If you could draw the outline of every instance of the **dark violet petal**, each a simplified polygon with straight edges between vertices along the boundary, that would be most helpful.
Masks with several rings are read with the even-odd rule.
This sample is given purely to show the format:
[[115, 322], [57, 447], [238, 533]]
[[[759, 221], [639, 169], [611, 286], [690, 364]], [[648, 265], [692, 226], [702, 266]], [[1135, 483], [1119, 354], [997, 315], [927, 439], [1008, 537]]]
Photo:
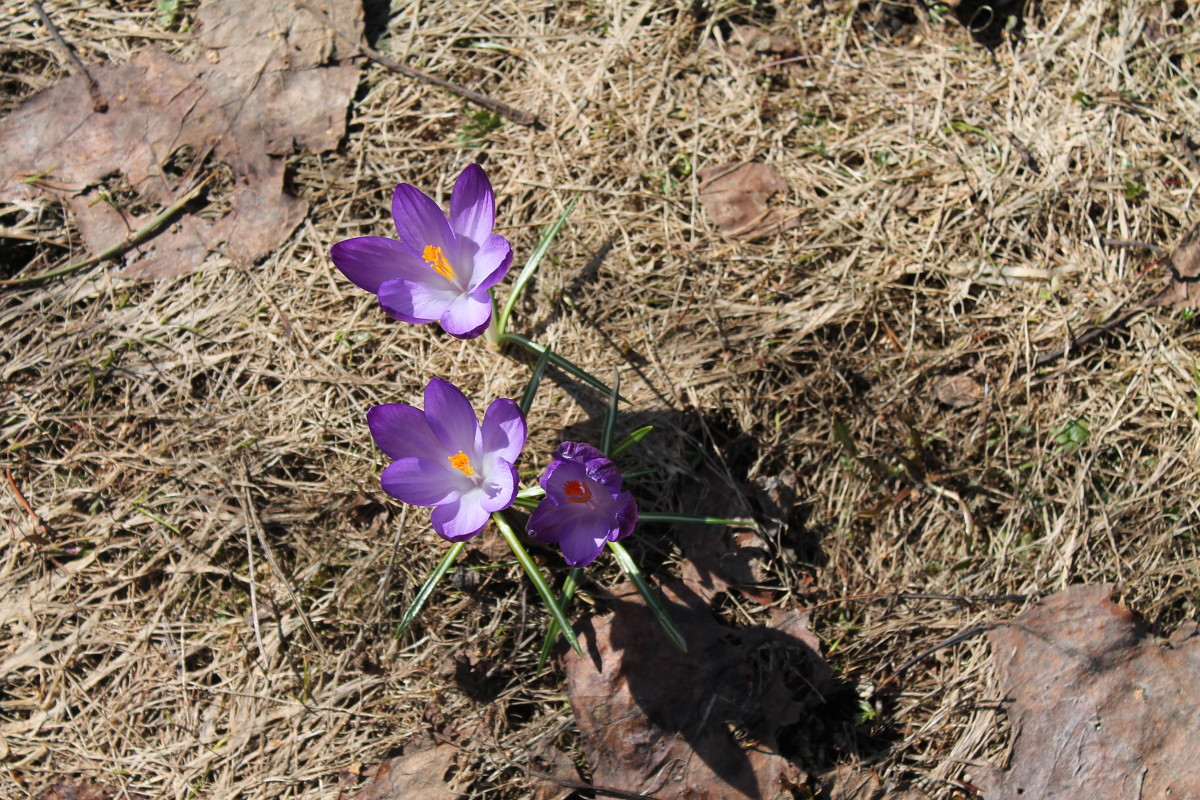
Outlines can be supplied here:
[[456, 296], [441, 315], [440, 320], [443, 329], [452, 336], [462, 339], [475, 338], [484, 332], [490, 323], [492, 308], [491, 298], [485, 292], [480, 295], [463, 294]]
[[442, 448], [432, 431], [422, 411], [406, 404], [393, 403], [375, 406], [369, 409], [366, 416], [372, 437], [383, 452], [392, 459], [411, 457], [428, 457], [435, 452], [442, 452]]
[[586, 471], [592, 479], [608, 487], [614, 493], [620, 491], [622, 487], [622, 478], [620, 472], [612, 461], [604, 457], [600, 457], [587, 460], [584, 465]]
[[609, 537], [612, 542], [625, 538], [633, 532], [638, 520], [638, 511], [636, 502], [630, 493], [622, 492], [617, 496], [616, 501], [619, 505], [615, 516], [616, 526], [614, 534]]
[[481, 507], [477, 497], [464, 496], [460, 500], [436, 507], [431, 515], [431, 524], [437, 534], [450, 541], [459, 541], [471, 538], [479, 533], [487, 523], [490, 514]]
[[459, 295], [442, 279], [430, 270], [434, 278], [421, 281], [402, 279], [385, 281], [380, 287], [378, 293], [380, 304], [388, 314], [401, 321], [415, 323], [424, 323], [440, 320]]
[[479, 424], [473, 408], [461, 390], [450, 382], [439, 378], [432, 378], [424, 390], [424, 403], [425, 417], [431, 429], [444, 449], [451, 454], [461, 451], [473, 459], [478, 456], [482, 440]]
[[576, 524], [579, 519], [587, 515], [588, 511], [580, 506], [551, 499], [546, 499], [533, 510], [527, 523], [527, 533], [532, 539], [551, 544], [558, 544], [565, 532]]
[[396, 460], [383, 471], [381, 478], [382, 488], [390, 495], [406, 503], [421, 506], [437, 506], [456, 500], [463, 495], [463, 490], [472, 487], [468, 478], [455, 470], [423, 458], [410, 457]]
[[388, 280], [415, 277], [421, 269], [430, 269], [417, 259], [408, 247], [395, 240], [383, 237], [368, 236], [355, 238], [336, 243], [331, 247], [330, 254], [335, 265], [354, 285], [378, 295], [380, 285]]
[[493, 401], [485, 412], [482, 428], [482, 448], [484, 453], [498, 456], [511, 464], [516, 463], [527, 439], [527, 427], [525, 417], [517, 403], [509, 399], [501, 398]]
[[496, 458], [486, 471], [487, 479], [485, 483], [478, 491], [481, 496], [479, 503], [484, 510], [490, 513], [503, 510], [511, 506], [516, 496], [519, 480], [517, 470], [511, 463], [504, 459]]
[[459, 236], [468, 238], [480, 244], [492, 233], [495, 221], [495, 204], [493, 190], [483, 169], [477, 164], [471, 164], [460, 174], [452, 191], [450, 206], [450, 222], [452, 230]]
[[446, 218], [442, 211], [432, 199], [411, 185], [401, 183], [394, 192], [392, 206], [394, 222], [401, 239], [419, 255], [423, 253], [425, 247], [430, 245], [442, 248], [448, 255], [452, 253], [457, 254], [454, 237]]
[[503, 236], [493, 235], [488, 238], [474, 255], [470, 288], [480, 291], [490, 289], [504, 278], [510, 268], [513, 255], [511, 245]]
[[576, 520], [574, 525], [567, 526], [560, 538], [559, 543], [565, 561], [572, 567], [582, 567], [592, 562], [600, 554], [609, 538], [612, 530], [610, 521], [599, 515], [592, 515]]
[[581, 464], [596, 458], [604, 458], [604, 454], [598, 449], [585, 443], [565, 441], [559, 445], [553, 457], [575, 461]]
[[[583, 486], [588, 487], [588, 491], [592, 491], [590, 487], [596, 484], [589, 479], [582, 465], [572, 461], [557, 460], [552, 462], [543, 475], [540, 482], [547, 495], [557, 501], [564, 502], [566, 496], [565, 487], [568, 482], [577, 482]], [[604, 487], [599, 487], [602, 491]]]

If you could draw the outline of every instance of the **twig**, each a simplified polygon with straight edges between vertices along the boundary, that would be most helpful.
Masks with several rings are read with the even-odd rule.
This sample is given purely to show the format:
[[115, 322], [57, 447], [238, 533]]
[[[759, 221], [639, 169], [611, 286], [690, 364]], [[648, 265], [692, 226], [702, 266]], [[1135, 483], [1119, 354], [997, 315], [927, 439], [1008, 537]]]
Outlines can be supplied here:
[[526, 768], [526, 774], [537, 779], [554, 783], [561, 786], [582, 792], [589, 792], [599, 796], [606, 796], [618, 798], [622, 800], [656, 800], [650, 795], [626, 791], [610, 787], [592, 785], [585, 782], [560, 777]]
[[880, 684], [875, 690], [876, 695], [913, 666], [938, 651], [952, 646], [981, 633], [989, 631], [1001, 623], [995, 622], [988, 622], [975, 625], [943, 641], [912, 658], [903, 664], [884, 680]]
[[0, 280], [0, 286], [16, 286], [33, 284], [70, 274], [105, 260], [110, 259], [139, 244], [152, 235], [184, 207], [198, 196], [214, 176], [211, 174], [157, 215], [142, 228], [128, 236], [121, 242], [79, 262], [38, 274], [10, 279]]
[[387, 68], [409, 77], [435, 85], [501, 115], [515, 123], [527, 126], [535, 125], [538, 121], [534, 115], [501, 102], [482, 94], [400, 63], [361, 43], [357, 37], [336, 24], [320, 9], [308, 0], [294, 0], [297, 4], [318, 18], [328, 27], [367, 58]]
[[[275, 557], [274, 553], [266, 538], [264, 529], [254, 509], [249, 490], [249, 477], [247, 473], [244, 477], [243, 495], [244, 511], [253, 528], [259, 543], [262, 548], [275, 576], [282, 584], [287, 592], [297, 614], [310, 637], [317, 648], [323, 654], [328, 654], [324, 646], [286, 575]], [[254, 576], [250, 575], [252, 582]]]
[[43, 6], [40, 0], [33, 0], [32, 5], [50, 35], [63, 50], [78, 72], [83, 75], [87, 83], [92, 102], [93, 111], [104, 114], [108, 109], [108, 105], [102, 93], [98, 83], [78, 56], [68, 44], [63, 40]]
[[53, 538], [53, 531], [48, 525], [34, 510], [20, 489], [13, 476], [11, 469], [5, 470], [9, 484], [20, 503], [26, 511], [35, 521], [42, 532], [48, 540]]

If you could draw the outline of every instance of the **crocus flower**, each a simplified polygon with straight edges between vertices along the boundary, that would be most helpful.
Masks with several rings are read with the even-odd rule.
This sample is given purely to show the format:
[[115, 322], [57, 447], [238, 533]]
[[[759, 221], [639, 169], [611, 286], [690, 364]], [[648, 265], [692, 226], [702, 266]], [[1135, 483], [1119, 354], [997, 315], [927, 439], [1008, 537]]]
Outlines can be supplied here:
[[468, 539], [482, 531], [491, 513], [510, 507], [516, 495], [518, 478], [515, 464], [527, 437], [526, 421], [518, 405], [510, 399], [495, 399], [487, 409], [481, 426], [469, 401], [457, 387], [447, 381], [433, 377], [424, 389], [424, 411], [405, 404], [383, 404], [368, 409], [367, 420], [373, 439], [385, 454], [395, 460], [382, 472], [381, 487], [393, 497], [413, 505], [434, 507], [430, 520], [435, 531], [450, 542]]
[[637, 506], [630, 493], [622, 491], [622, 478], [615, 465], [597, 449], [583, 443], [563, 442], [554, 454], [554, 458], [539, 481], [547, 495], [530, 516], [527, 527], [528, 535], [540, 541], [559, 544], [566, 562], [572, 566], [586, 566], [598, 556], [608, 541], [615, 541], [629, 535], [637, 522]]
[[449, 219], [432, 199], [411, 185], [399, 184], [393, 194], [392, 213], [400, 241], [384, 237], [369, 236], [350, 239], [331, 246], [331, 257], [338, 269], [357, 286], [377, 295], [381, 306], [391, 316], [404, 322], [423, 323], [437, 320], [450, 335], [465, 339], [476, 337], [487, 328], [493, 310], [489, 289], [505, 277], [512, 260], [512, 249], [506, 238], [492, 233], [495, 220], [495, 198], [490, 184], [481, 166], [472, 163], [459, 176], [451, 193]]

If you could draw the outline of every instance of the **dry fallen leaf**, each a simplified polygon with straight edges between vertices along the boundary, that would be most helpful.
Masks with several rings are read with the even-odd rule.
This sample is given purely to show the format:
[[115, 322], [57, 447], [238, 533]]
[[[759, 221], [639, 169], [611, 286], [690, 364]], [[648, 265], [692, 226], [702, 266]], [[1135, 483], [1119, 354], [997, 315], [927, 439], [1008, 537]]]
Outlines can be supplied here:
[[786, 196], [789, 186], [772, 167], [756, 162], [745, 162], [721, 165], [700, 170], [697, 175], [700, 182], [700, 198], [707, 212], [720, 231], [727, 235], [748, 240], [762, 239], [796, 227], [800, 220], [793, 209], [769, 206], [769, 201], [776, 196]]
[[63, 780], [54, 784], [45, 790], [38, 796], [37, 800], [113, 800], [117, 794], [117, 790], [108, 786], [88, 780]]
[[1004, 696], [1009, 699], [1014, 744], [1008, 769], [991, 771], [982, 781], [988, 800], [1029, 800], [1033, 798], [1086, 798], [1090, 800], [1200, 797], [1200, 761], [1197, 757], [1197, 733], [1200, 729], [1200, 638], [1193, 623], [1172, 638], [1171, 646], [1161, 646], [1135, 615], [1112, 601], [1112, 586], [1077, 586], [1047, 598], [1006, 625], [995, 628], [990, 635]]
[[681, 653], [666, 637], [655, 618], [631, 587], [621, 587], [612, 614], [587, 621], [580, 637], [586, 656], [566, 655], [567, 694], [581, 733], [582, 749], [591, 766], [594, 785], [655, 796], [660, 800], [791, 800], [791, 790], [806, 781], [802, 769], [778, 753], [776, 738], [780, 728], [800, 721], [808, 708], [821, 704], [833, 675], [816, 650], [796, 636], [807, 631], [802, 614], [782, 615], [775, 628], [728, 629], [715, 621], [706, 602], [678, 581], [662, 588], [670, 616], [688, 642], [689, 653]]
[[968, 375], [962, 374], [951, 376], [939, 376], [933, 383], [934, 392], [938, 401], [944, 405], [956, 408], [965, 408], [974, 405], [984, 398], [984, 390], [977, 381]]
[[874, 770], [859, 766], [843, 766], [821, 777], [822, 792], [821, 797], [825, 800], [927, 800], [927, 795], [916, 788], [891, 792], [882, 784]]
[[[333, 149], [345, 132], [345, 110], [359, 79], [356, 67], [332, 65], [349, 54], [334, 49], [334, 39], [313, 16], [301, 13], [290, 0], [208, 0], [197, 11], [198, 40], [209, 57], [182, 65], [152, 46], [121, 65], [95, 65], [90, 68], [110, 106], [106, 113], [93, 112], [84, 76], [71, 77], [28, 100], [0, 124], [0, 200], [14, 202], [47, 191], [65, 198], [89, 250], [95, 254], [119, 243], [196, 184], [198, 172], [214, 168], [205, 158], [227, 166], [228, 185], [222, 187], [224, 212], [214, 220], [182, 215], [174, 225], [127, 254], [124, 277], [155, 278], [183, 274], [197, 268], [211, 251], [220, 248], [237, 263], [250, 263], [267, 255], [304, 219], [307, 203], [284, 192], [284, 161], [297, 147], [315, 151]], [[351, 0], [330, 0], [325, 7], [341, 23], [361, 29], [362, 5]], [[129, 192], [129, 197], [114, 197], [115, 188]]]
[[446, 781], [446, 776], [454, 766], [458, 750], [451, 745], [439, 744], [416, 750], [382, 762], [368, 784], [354, 796], [354, 800], [411, 800], [416, 797], [422, 800], [459, 800], [464, 794], [452, 788]]
[[1169, 260], [1170, 275], [1167, 280], [1167, 287], [1149, 301], [1148, 305], [1166, 307], [1176, 310], [1200, 308], [1200, 221], [1197, 221], [1183, 237]]

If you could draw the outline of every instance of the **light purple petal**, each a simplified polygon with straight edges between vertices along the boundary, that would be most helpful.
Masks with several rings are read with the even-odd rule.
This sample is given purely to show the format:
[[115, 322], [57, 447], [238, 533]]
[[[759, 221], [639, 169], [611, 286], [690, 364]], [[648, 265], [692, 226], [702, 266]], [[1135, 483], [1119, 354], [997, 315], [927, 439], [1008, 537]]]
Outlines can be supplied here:
[[425, 323], [441, 319], [459, 296], [457, 291], [430, 269], [433, 278], [420, 281], [402, 279], [385, 281], [380, 287], [378, 293], [380, 304], [388, 314], [404, 322]]
[[471, 164], [460, 174], [452, 191], [450, 206], [450, 225], [456, 235], [468, 238], [479, 244], [489, 237], [493, 229], [495, 221], [495, 204], [493, 190], [483, 169], [477, 164]]
[[490, 516], [481, 506], [477, 499], [467, 496], [455, 502], [439, 506], [431, 513], [431, 523], [437, 534], [450, 541], [459, 541], [471, 538], [479, 533], [487, 523]]
[[473, 488], [468, 478], [457, 471], [424, 458], [409, 457], [396, 460], [383, 471], [381, 478], [381, 486], [390, 495], [406, 503], [421, 506], [439, 506], [459, 499], [465, 489]]
[[451, 335], [461, 339], [470, 339], [479, 336], [487, 327], [490, 321], [492, 312], [491, 297], [484, 292], [475, 294], [464, 294], [456, 296], [440, 317], [440, 321], [444, 330]]
[[517, 470], [511, 463], [504, 459], [497, 458], [489, 467], [487, 471], [487, 482], [478, 490], [481, 497], [479, 501], [481, 507], [489, 513], [505, 509], [512, 505], [517, 492], [518, 476]]
[[331, 247], [330, 254], [336, 267], [357, 286], [378, 295], [380, 285], [385, 281], [401, 278], [413, 279], [419, 277], [421, 271], [432, 271], [423, 261], [418, 260], [409, 247], [395, 240], [383, 237], [368, 236], [355, 238], [336, 243]]
[[406, 404], [393, 403], [375, 406], [369, 409], [366, 416], [371, 435], [382, 451], [392, 459], [419, 456], [429, 457], [430, 453], [442, 450], [422, 411]]
[[482, 428], [482, 448], [485, 453], [497, 455], [511, 464], [516, 463], [527, 439], [527, 426], [525, 417], [517, 403], [509, 399], [501, 398], [493, 401], [485, 412]]
[[474, 459], [479, 452], [482, 439], [479, 424], [473, 408], [461, 390], [450, 382], [439, 378], [432, 378], [425, 388], [424, 395], [425, 417], [438, 441], [452, 454], [461, 451]]
[[499, 235], [492, 235], [487, 238], [474, 255], [473, 260], [471, 282], [467, 285], [473, 290], [486, 290], [498, 283], [504, 278], [510, 268], [513, 256], [511, 245], [507, 239]]
[[418, 254], [423, 253], [425, 247], [429, 245], [440, 247], [449, 255], [458, 253], [454, 245], [455, 239], [445, 216], [436, 203], [426, 195], [411, 185], [401, 183], [394, 192], [392, 206], [394, 223], [402, 240]]

